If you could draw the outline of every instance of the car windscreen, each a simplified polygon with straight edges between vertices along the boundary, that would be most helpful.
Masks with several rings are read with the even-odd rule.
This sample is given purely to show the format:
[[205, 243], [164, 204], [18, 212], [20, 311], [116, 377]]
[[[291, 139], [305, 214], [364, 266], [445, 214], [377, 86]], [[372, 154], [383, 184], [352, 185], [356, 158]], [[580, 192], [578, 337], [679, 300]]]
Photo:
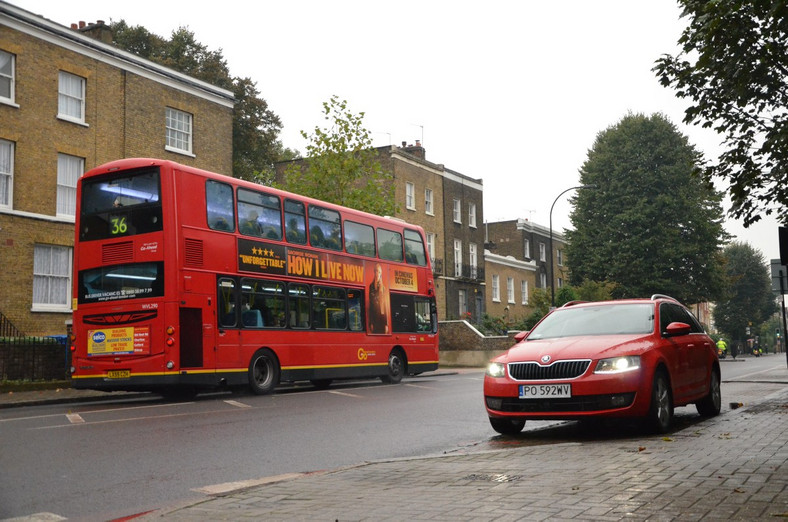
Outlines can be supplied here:
[[531, 340], [551, 338], [594, 335], [626, 335], [651, 333], [654, 328], [654, 307], [652, 303], [622, 303], [559, 309], [555, 310], [549, 315], [530, 332], [527, 339]]

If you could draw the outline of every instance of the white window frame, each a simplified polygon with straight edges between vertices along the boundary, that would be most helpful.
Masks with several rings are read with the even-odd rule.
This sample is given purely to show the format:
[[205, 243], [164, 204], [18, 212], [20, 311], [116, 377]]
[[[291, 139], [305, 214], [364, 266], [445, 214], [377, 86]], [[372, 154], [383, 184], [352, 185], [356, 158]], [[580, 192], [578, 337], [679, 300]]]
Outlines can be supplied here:
[[11, 209], [13, 205], [14, 158], [14, 142], [0, 139], [0, 208], [7, 209]]
[[428, 255], [430, 256], [431, 264], [434, 265], [436, 257], [435, 256], [435, 244], [436, 234], [428, 232], [426, 234], [426, 240]]
[[530, 241], [529, 239], [524, 239], [524, 258], [526, 259], [531, 259]]
[[541, 273], [540, 276], [540, 287], [543, 288], [547, 288], [547, 278], [545, 273]]
[[468, 311], [468, 306], [467, 293], [465, 289], [458, 289], [458, 307], [459, 317], [462, 319], [467, 319]]
[[454, 239], [454, 277], [462, 277], [462, 241], [458, 239]]
[[477, 249], [477, 245], [474, 243], [469, 243], [469, 258], [470, 276], [472, 279], [476, 279], [478, 275]]
[[469, 227], [474, 228], [476, 228], [476, 207], [475, 203], [469, 203]]
[[425, 213], [429, 215], [434, 215], [433, 204], [433, 191], [429, 188], [425, 188]]
[[558, 288], [562, 288], [563, 286], [563, 278], [559, 277], [558, 277], [556, 281], [556, 285]]
[[[0, 49], [0, 84], [8, 86], [8, 96], [0, 95], [0, 103], [16, 106], [18, 107], [15, 102], [15, 64], [16, 56], [9, 52]], [[7, 68], [6, 72], [2, 71]]]
[[512, 277], [507, 277], [507, 302], [511, 304], [515, 304], [514, 285], [514, 278]]
[[542, 263], [546, 261], [546, 247], [545, 243], [541, 242], [539, 244], [539, 259]]
[[461, 204], [460, 200], [454, 198], [453, 203], [453, 221], [456, 223], [461, 223]]
[[409, 210], [416, 210], [415, 201], [415, 185], [410, 182], [406, 182], [406, 208]]
[[85, 124], [85, 111], [86, 79], [80, 76], [61, 70], [58, 75], [58, 119], [69, 121], [74, 123]]
[[59, 217], [67, 217], [74, 218], [76, 209], [76, 188], [78, 180], [84, 172], [85, 159], [79, 157], [60, 153], [58, 154], [57, 175], [56, 215]]
[[53, 312], [62, 313], [71, 311], [71, 300], [73, 248], [64, 246], [40, 244], [34, 244], [34, 251], [32, 312]]
[[165, 125], [166, 129], [165, 140], [165, 150], [176, 153], [193, 156], [193, 114], [170, 107], [166, 107], [165, 116]]
[[522, 282], [521, 280], [521, 304], [524, 305], [528, 305], [529, 298], [528, 291], [528, 281], [523, 280]]
[[500, 276], [496, 274], [492, 274], [492, 302], [500, 302]]
[[557, 265], [559, 266], [563, 266], [563, 250], [561, 249], [556, 249], [556, 255]]

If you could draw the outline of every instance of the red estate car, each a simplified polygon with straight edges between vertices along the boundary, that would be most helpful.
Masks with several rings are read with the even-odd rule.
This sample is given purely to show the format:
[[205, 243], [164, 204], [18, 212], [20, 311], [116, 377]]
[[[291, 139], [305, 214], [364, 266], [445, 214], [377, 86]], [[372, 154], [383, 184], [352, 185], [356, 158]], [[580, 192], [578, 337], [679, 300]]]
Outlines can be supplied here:
[[657, 294], [648, 299], [632, 299], [584, 303], [572, 302], [550, 312], [531, 331], [516, 335], [518, 342], [504, 354], [491, 361], [484, 379], [484, 399], [490, 422], [494, 430], [502, 434], [515, 434], [521, 431], [527, 419], [564, 419], [579, 420], [597, 417], [638, 417], [644, 419], [655, 432], [663, 433], [670, 429], [674, 407], [695, 404], [700, 415], [716, 416], [721, 408], [720, 370], [716, 346], [691, 313], [675, 299]]

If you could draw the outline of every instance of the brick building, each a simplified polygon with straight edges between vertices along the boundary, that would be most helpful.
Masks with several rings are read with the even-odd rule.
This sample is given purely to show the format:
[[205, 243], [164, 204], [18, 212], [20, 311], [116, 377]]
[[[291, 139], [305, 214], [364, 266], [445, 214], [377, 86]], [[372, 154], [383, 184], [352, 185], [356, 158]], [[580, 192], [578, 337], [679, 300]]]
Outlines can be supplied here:
[[483, 202], [483, 184], [481, 179], [475, 179], [426, 160], [424, 147], [417, 141], [415, 146], [407, 146], [404, 141], [401, 148], [394, 146], [378, 148], [382, 158], [381, 164], [394, 174], [397, 200], [400, 206], [399, 218], [424, 228], [436, 278], [436, 291], [439, 316], [442, 320], [463, 319], [479, 320], [485, 309]]
[[[526, 290], [537, 288], [551, 289], [550, 250], [550, 228], [522, 219], [487, 223], [487, 229], [490, 252], [499, 256], [505, 257], [509, 256], [515, 259], [533, 263], [533, 287], [526, 286]], [[564, 249], [566, 242], [564, 235], [552, 230], [552, 257], [554, 281], [554, 287], [556, 291], [568, 282], [569, 271], [565, 261]], [[521, 301], [528, 301], [528, 296], [517, 297]], [[528, 280], [530, 276], [524, 275], [523, 280]]]
[[0, 258], [4, 264], [0, 276], [0, 314], [27, 335], [63, 334], [71, 308], [71, 263], [74, 240], [75, 188], [81, 173], [107, 161], [127, 157], [157, 157], [228, 174], [232, 174], [232, 93], [147, 61], [112, 46], [108, 27], [102, 22], [65, 27], [0, 0]]

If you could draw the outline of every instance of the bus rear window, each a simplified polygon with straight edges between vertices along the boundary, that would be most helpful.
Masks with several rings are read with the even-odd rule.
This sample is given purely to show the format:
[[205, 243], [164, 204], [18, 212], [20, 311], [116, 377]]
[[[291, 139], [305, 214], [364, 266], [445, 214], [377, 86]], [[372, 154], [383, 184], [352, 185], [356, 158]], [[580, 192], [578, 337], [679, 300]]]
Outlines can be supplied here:
[[148, 168], [122, 174], [118, 176], [86, 179], [82, 186], [80, 210], [80, 240], [95, 240], [128, 236], [162, 230], [162, 217], [159, 176], [159, 168]]
[[157, 297], [163, 296], [163, 280], [164, 274], [162, 262], [153, 262], [95, 268], [81, 271], [78, 276], [78, 302], [82, 304], [131, 299]]

